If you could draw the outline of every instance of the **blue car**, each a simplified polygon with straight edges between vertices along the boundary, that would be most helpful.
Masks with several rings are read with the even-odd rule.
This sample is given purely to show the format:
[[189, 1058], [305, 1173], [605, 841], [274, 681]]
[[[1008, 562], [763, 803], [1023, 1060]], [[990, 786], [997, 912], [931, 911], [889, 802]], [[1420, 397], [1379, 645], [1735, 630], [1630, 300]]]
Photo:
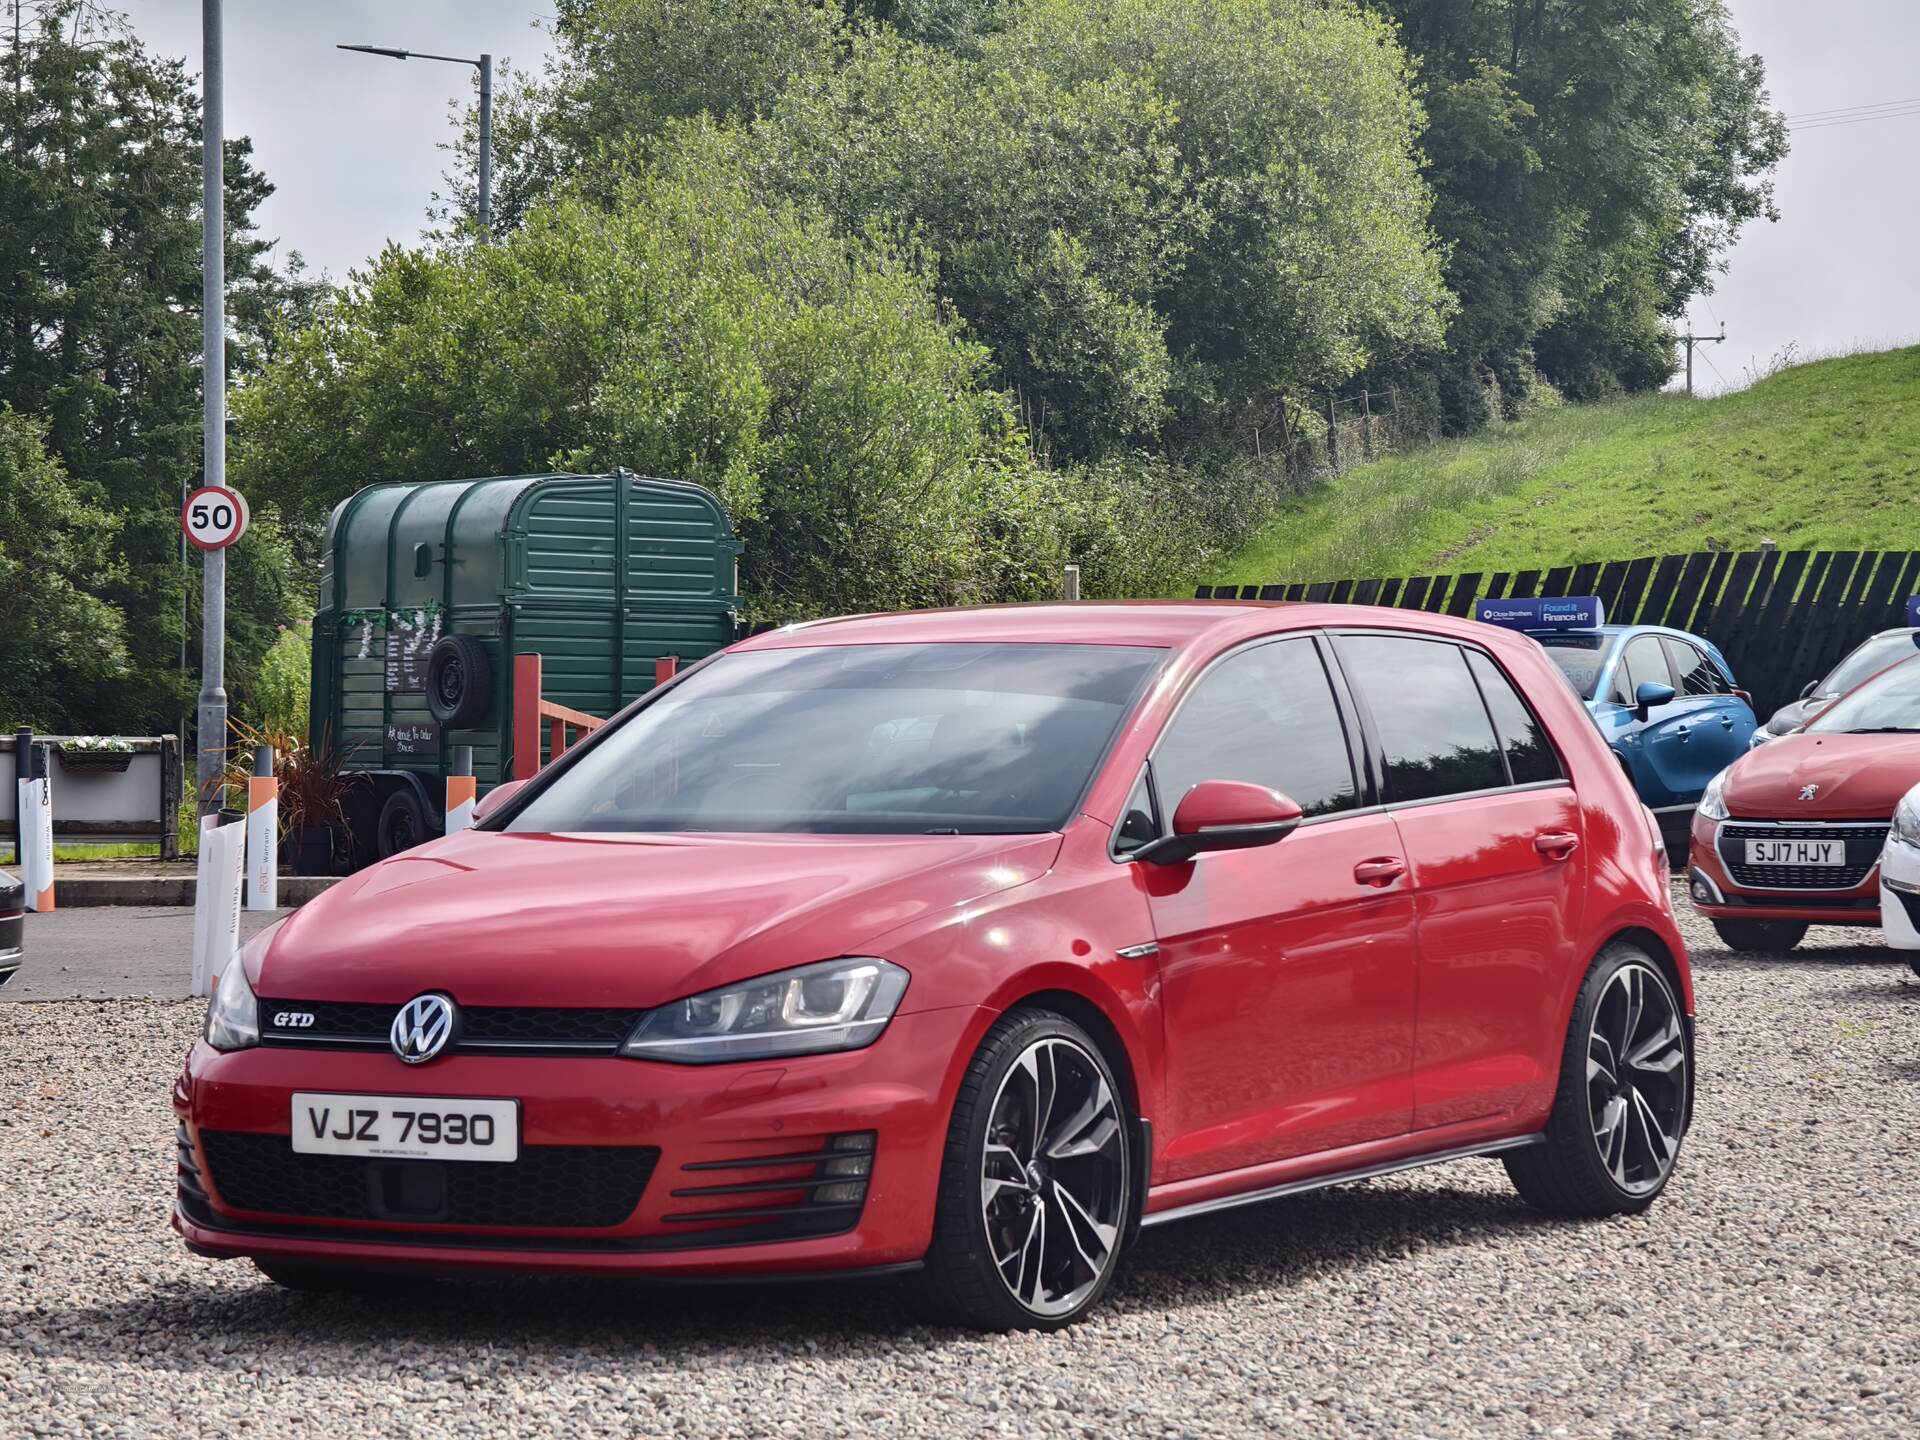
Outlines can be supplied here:
[[1526, 630], [1545, 649], [1583, 701], [1670, 841], [1680, 840], [1677, 854], [1684, 856], [1690, 814], [1708, 782], [1747, 751], [1756, 722], [1747, 693], [1739, 689], [1723, 654], [1710, 642], [1689, 633], [1657, 626], [1604, 625], [1588, 630]]

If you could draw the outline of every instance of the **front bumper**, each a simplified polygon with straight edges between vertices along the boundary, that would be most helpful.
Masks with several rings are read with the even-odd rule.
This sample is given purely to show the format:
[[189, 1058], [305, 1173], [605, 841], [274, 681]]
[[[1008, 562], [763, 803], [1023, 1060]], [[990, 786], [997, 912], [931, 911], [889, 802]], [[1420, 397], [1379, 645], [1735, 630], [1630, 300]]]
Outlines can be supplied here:
[[[225, 1055], [196, 1042], [173, 1094], [181, 1129], [181, 1175], [173, 1225], [194, 1252], [215, 1257], [255, 1256], [408, 1270], [644, 1274], [667, 1279], [717, 1279], [897, 1268], [920, 1261], [928, 1246], [948, 1117], [964, 1062], [994, 1017], [986, 1010], [959, 1008], [897, 1016], [874, 1046], [846, 1054], [701, 1067], [601, 1058], [457, 1056], [414, 1068], [385, 1053], [262, 1047]], [[277, 1198], [275, 1210], [241, 1208], [221, 1188], [222, 1162], [238, 1139], [253, 1150], [292, 1156], [260, 1137], [287, 1138], [295, 1091], [518, 1099], [522, 1153], [544, 1159], [621, 1149], [641, 1162], [623, 1170], [640, 1176], [637, 1204], [619, 1221], [540, 1225], [524, 1212], [512, 1223], [459, 1224], [342, 1214], [336, 1186], [333, 1215], [295, 1213], [306, 1204]], [[844, 1202], [825, 1157], [871, 1156], [861, 1204], [816, 1217], [805, 1209], [813, 1192]], [[443, 1183], [449, 1190], [485, 1164], [451, 1162]], [[835, 1149], [836, 1142], [871, 1145], [867, 1151]]]
[[1692, 823], [1688, 875], [1690, 896], [1696, 910], [1711, 920], [1778, 920], [1827, 925], [1872, 927], [1882, 924], [1877, 864], [1871, 868], [1859, 884], [1842, 889], [1807, 890], [1738, 883], [1719, 846], [1720, 822], [1708, 820], [1695, 813]]
[[1895, 949], [1920, 951], [1920, 849], [1894, 837], [1883, 852], [1880, 870], [1880, 918], [1887, 944]]

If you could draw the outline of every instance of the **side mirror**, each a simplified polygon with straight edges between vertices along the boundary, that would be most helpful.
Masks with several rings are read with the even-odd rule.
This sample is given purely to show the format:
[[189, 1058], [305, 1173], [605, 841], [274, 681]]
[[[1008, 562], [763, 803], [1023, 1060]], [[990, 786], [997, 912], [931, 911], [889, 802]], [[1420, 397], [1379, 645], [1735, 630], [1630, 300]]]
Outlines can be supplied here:
[[477, 803], [473, 816], [474, 823], [482, 821], [501, 808], [526, 782], [522, 780], [511, 780], [499, 784]]
[[1277, 843], [1301, 824], [1304, 812], [1293, 800], [1265, 787], [1244, 782], [1206, 781], [1191, 789], [1175, 809], [1172, 835], [1161, 837], [1134, 853], [1136, 858], [1160, 865], [1184, 864], [1203, 852], [1254, 848]]
[[1676, 698], [1676, 691], [1672, 685], [1649, 681], [1642, 683], [1637, 687], [1635, 713], [1637, 718], [1644, 721], [1652, 708], [1668, 704]]
[[1816, 693], [1819, 681], [1809, 681], [1800, 693], [1800, 699], [1813, 699]]

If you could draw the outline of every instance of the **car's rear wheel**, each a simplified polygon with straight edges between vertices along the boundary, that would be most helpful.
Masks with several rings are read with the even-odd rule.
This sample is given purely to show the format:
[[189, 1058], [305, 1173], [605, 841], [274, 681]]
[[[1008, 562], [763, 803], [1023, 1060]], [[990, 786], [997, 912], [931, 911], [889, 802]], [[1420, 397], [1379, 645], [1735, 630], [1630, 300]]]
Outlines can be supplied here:
[[1717, 935], [1731, 950], [1745, 952], [1788, 951], [1794, 948], [1804, 939], [1810, 927], [1807, 923], [1784, 921], [1728, 921], [1716, 920], [1711, 923]]
[[988, 1330], [1063, 1328], [1095, 1305], [1111, 1280], [1130, 1220], [1132, 1147], [1123, 1093], [1101, 1048], [1079, 1025], [1057, 1013], [1038, 1009], [1010, 1013], [995, 1023], [970, 1065], [957, 1098], [944, 1154], [933, 1237], [917, 1292], [930, 1319]]
[[1551, 1213], [1596, 1216], [1635, 1212], [1646, 1208], [1668, 1183], [1690, 1120], [1692, 1052], [1684, 1017], [1674, 988], [1659, 965], [1637, 946], [1619, 942], [1604, 950], [1591, 969], [1574, 1006], [1554, 1108], [1541, 1143], [1503, 1156], [1510, 1178], [1525, 1201]]

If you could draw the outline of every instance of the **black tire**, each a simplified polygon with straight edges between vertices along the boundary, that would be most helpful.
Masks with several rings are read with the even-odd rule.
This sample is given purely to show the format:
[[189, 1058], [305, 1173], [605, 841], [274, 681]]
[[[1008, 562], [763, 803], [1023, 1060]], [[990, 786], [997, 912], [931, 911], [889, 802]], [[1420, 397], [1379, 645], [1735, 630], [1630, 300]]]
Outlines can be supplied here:
[[484, 644], [474, 636], [451, 633], [439, 639], [429, 654], [426, 679], [426, 693], [430, 714], [445, 729], [470, 729], [482, 726], [492, 705], [492, 666]]
[[1723, 943], [1736, 952], [1790, 951], [1803, 940], [1810, 928], [1807, 923], [1775, 920], [1713, 920], [1713, 928]]
[[[1062, 1329], [1096, 1305], [1110, 1283], [1134, 1219], [1133, 1167], [1137, 1162], [1124, 1093], [1101, 1046], [1072, 1020], [1049, 1010], [1010, 1011], [991, 1028], [966, 1071], [951, 1118], [938, 1189], [933, 1239], [914, 1289], [919, 1309], [931, 1321], [989, 1331]], [[1037, 1086], [1040, 1062], [1030, 1071], [1021, 1063], [1037, 1055], [1058, 1079], [1050, 1095], [1074, 1094], [1087, 1081], [1087, 1110], [1074, 1103], [1061, 1135], [1101, 1137], [1097, 1148], [1064, 1156], [1045, 1145], [1049, 1104], [1041, 1106], [1037, 1139], [1025, 1164], [1012, 1162], [1025, 1184], [1012, 1183], [988, 1173], [1000, 1163], [987, 1155], [990, 1136], [998, 1138], [994, 1151], [1009, 1156], [1020, 1146], [1003, 1123], [1021, 1108], [1029, 1074]], [[992, 1226], [1013, 1227], [1023, 1214], [1064, 1215], [1070, 1200], [1089, 1221], [1064, 1232], [1076, 1251], [1058, 1250], [1059, 1262], [1049, 1267], [1047, 1228], [1040, 1225], [1037, 1251], [1030, 1244], [1005, 1256], [1018, 1270], [1011, 1279], [996, 1260]], [[1015, 1295], [1014, 1286], [1027, 1280], [1029, 1254], [1033, 1254], [1031, 1300]], [[1099, 1087], [1103, 1087], [1115, 1125], [1106, 1127]], [[1061, 1280], [1061, 1294], [1046, 1294], [1049, 1274]], [[1089, 1248], [1096, 1252], [1097, 1267], [1084, 1259]], [[1082, 1188], [1089, 1200], [1073, 1201]], [[991, 1200], [987, 1186], [1000, 1187]]]
[[322, 1294], [375, 1293], [399, 1288], [404, 1283], [417, 1283], [419, 1277], [407, 1277], [396, 1273], [364, 1270], [274, 1258], [253, 1257], [253, 1264], [268, 1279], [280, 1287], [301, 1293]]
[[[1691, 1116], [1693, 1056], [1690, 1033], [1671, 982], [1657, 962], [1633, 944], [1618, 942], [1607, 947], [1592, 965], [1572, 1010], [1555, 1103], [1541, 1143], [1502, 1155], [1510, 1180], [1528, 1204], [1555, 1215], [1598, 1216], [1636, 1213], [1648, 1207], [1669, 1182]], [[1627, 1014], [1626, 1045], [1597, 1045], [1595, 1031], [1610, 1032], [1614, 1016]], [[1610, 1115], [1614, 1122], [1604, 1133], [1618, 1141], [1618, 1160], [1611, 1144], [1603, 1151], [1602, 1128]], [[1615, 1049], [1641, 1057], [1638, 1062], [1620, 1065]], [[1637, 1012], [1628, 1007], [1636, 984], [1643, 1004]], [[1589, 1058], [1600, 1058], [1604, 1073], [1594, 1075]]]
[[381, 808], [376, 828], [376, 845], [378, 857], [384, 860], [426, 842], [435, 834], [424, 805], [410, 786], [402, 786], [392, 791]]

